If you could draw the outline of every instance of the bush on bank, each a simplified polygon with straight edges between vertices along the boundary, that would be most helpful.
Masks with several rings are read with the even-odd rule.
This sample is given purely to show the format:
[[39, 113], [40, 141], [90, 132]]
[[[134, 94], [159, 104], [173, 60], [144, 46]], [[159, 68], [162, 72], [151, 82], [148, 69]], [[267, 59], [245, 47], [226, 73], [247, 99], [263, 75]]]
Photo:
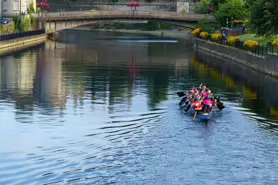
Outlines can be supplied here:
[[278, 39], [277, 39], [273, 41], [272, 44], [274, 47], [278, 47]]
[[245, 41], [243, 46], [245, 47], [243, 48], [249, 49], [251, 51], [258, 47], [259, 46], [258, 42], [249, 40], [247, 41]]
[[17, 15], [13, 17], [13, 28], [14, 32], [22, 32], [29, 31], [30, 27], [30, 22], [29, 18], [25, 17], [22, 17]]
[[213, 40], [217, 42], [218, 42], [222, 39], [222, 35], [220, 33], [216, 33], [212, 35], [212, 40]]
[[192, 33], [195, 37], [200, 35], [200, 33], [202, 29], [200, 28], [198, 28], [194, 30], [193, 29]]
[[240, 38], [234, 37], [235, 36], [230, 36], [227, 40], [227, 44], [230, 46], [234, 46], [240, 42]]
[[206, 40], [208, 39], [209, 35], [209, 33], [207, 32], [202, 32], [200, 33], [200, 37], [201, 37]]

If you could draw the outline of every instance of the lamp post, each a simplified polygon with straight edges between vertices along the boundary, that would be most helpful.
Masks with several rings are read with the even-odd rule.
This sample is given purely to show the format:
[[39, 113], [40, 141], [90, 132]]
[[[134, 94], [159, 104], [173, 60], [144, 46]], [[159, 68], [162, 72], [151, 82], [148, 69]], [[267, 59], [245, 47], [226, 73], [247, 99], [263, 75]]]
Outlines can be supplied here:
[[[139, 8], [140, 6], [141, 5], [137, 2], [140, 0], [130, 0], [128, 1], [133, 2], [127, 5], [129, 8], [130, 6], [132, 11], [133, 9], [133, 16], [136, 10], [136, 8]], [[138, 3], [135, 3], [136, 2]]]

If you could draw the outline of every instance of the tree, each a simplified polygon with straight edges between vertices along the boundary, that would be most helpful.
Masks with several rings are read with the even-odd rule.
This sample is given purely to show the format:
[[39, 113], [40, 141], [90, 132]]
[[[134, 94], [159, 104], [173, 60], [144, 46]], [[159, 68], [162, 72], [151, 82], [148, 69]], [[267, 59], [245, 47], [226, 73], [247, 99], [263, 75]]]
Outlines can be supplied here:
[[259, 36], [269, 36], [273, 34], [278, 34], [278, 1], [276, 0], [256, 0], [254, 4], [251, 6], [250, 11], [250, 25], [252, 30]]
[[253, 6], [256, 0], [245, 0], [244, 3], [246, 9], [250, 12], [251, 7]]
[[225, 2], [228, 0], [210, 0], [210, 6], [217, 10], [219, 6], [219, 4], [227, 3]]
[[232, 19], [237, 20], [235, 19], [243, 20], [247, 15], [247, 11], [244, 7], [244, 3], [243, 0], [227, 0], [227, 2], [222, 4], [219, 4], [219, 9], [215, 12], [215, 16], [219, 23], [223, 26], [225, 25], [226, 21], [226, 20], [230, 20]]
[[210, 5], [210, 4], [209, 0], [201, 0], [199, 4], [196, 5], [196, 7], [195, 12], [198, 13], [205, 14], [209, 13]]

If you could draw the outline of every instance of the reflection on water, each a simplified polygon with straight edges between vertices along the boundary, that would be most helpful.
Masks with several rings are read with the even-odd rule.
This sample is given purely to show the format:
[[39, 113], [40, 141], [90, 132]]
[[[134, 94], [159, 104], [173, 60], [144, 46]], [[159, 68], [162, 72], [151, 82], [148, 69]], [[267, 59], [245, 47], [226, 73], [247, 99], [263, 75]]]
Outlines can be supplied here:
[[[46, 42], [44, 47], [37, 48], [0, 59], [0, 98], [1, 122], [0, 137], [1, 163], [0, 184], [132, 184], [218, 184], [241, 184], [245, 182], [268, 184], [276, 184], [278, 166], [277, 155], [278, 149], [277, 145], [278, 97], [270, 95], [278, 91], [277, 81], [251, 73], [246, 78], [243, 72], [234, 66], [215, 61], [207, 56], [195, 57], [190, 41], [179, 39], [175, 40], [150, 36], [141, 36], [141, 42], [127, 42], [123, 44], [118, 42], [121, 37], [135, 38], [139, 36], [131, 34], [79, 31], [69, 30], [61, 33], [59, 42]], [[210, 122], [204, 123], [180, 112], [176, 106], [178, 99], [174, 93], [197, 85], [201, 82], [207, 83], [214, 92], [222, 97], [227, 107], [226, 111], [216, 114]]]
[[[247, 115], [251, 115], [255, 113], [259, 114], [261, 116], [249, 116], [256, 119], [263, 120], [269, 119], [277, 123], [278, 121], [278, 116], [277, 112], [278, 104], [278, 96], [275, 96], [276, 92], [278, 92], [278, 79], [273, 77], [268, 76], [260, 73], [249, 71], [241, 67], [233, 65], [228, 62], [224, 62], [220, 59], [216, 59], [210, 56], [203, 53], [204, 54], [199, 54], [199, 62], [195, 57], [193, 64], [199, 67], [201, 75], [207, 71], [207, 81], [213, 78], [214, 83], [223, 84], [226, 91], [230, 91], [229, 99], [233, 99], [234, 102], [240, 102], [240, 106], [247, 108], [253, 112], [253, 113], [246, 113]], [[232, 97], [231, 92], [235, 92], [235, 97]]]
[[127, 42], [131, 43], [131, 42], [146, 43], [176, 43], [179, 41], [175, 40], [145, 40], [141, 39], [139, 40], [117, 40], [117, 42]]

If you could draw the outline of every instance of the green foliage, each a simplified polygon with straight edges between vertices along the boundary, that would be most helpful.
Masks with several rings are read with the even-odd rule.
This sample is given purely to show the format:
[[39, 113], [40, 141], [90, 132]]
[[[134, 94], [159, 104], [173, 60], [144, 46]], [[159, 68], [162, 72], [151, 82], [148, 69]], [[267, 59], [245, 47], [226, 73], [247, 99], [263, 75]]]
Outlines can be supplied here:
[[219, 25], [217, 23], [213, 23], [209, 22], [204, 18], [202, 19], [197, 23], [195, 27], [198, 28], [202, 28], [203, 33], [204, 32], [207, 32], [211, 34], [216, 32], [219, 28]]
[[29, 31], [30, 25], [30, 20], [26, 17], [22, 17], [17, 15], [13, 17], [13, 23], [14, 21], [13, 27], [13, 31], [16, 32], [22, 32]]
[[268, 43], [274, 41], [272, 40], [278, 39], [278, 36], [269, 37], [267, 38], [260, 36], [256, 36], [256, 34], [245, 34], [237, 37], [240, 38], [242, 40], [248, 40], [257, 41], [260, 45], [264, 44], [262, 45], [267, 45]]
[[210, 0], [210, 6], [214, 8], [216, 10], [218, 10], [219, 6], [219, 4], [223, 4], [227, 2], [227, 0]]
[[259, 36], [264, 36], [268, 37], [274, 34], [278, 34], [278, 1], [276, 0], [255, 0], [250, 9], [250, 25], [252, 30]]
[[205, 14], [209, 13], [210, 6], [210, 2], [207, 0], [201, 0], [199, 4], [196, 5], [195, 10], [196, 13]]
[[[34, 7], [33, 3], [32, 3], [29, 5], [30, 13], [36, 13], [41, 12], [41, 9], [37, 7]], [[36, 10], [36, 11], [35, 12], [35, 10]]]
[[243, 20], [246, 18], [247, 14], [247, 12], [244, 6], [244, 4], [243, 0], [227, 0], [227, 2], [219, 5], [219, 9], [215, 12], [215, 16], [221, 26], [224, 26], [226, 22], [226, 20], [232, 21], [232, 19], [235, 20]]
[[187, 10], [183, 9], [183, 10], [179, 12], [182, 14], [187, 14], [188, 13]]
[[22, 18], [21, 31], [26, 32], [24, 31], [29, 31], [30, 25], [30, 20], [26, 17], [24, 17]]
[[30, 23], [31, 25], [35, 25], [35, 19], [32, 12], [31, 11], [29, 17], [30, 15]]
[[251, 8], [254, 4], [256, 0], [244, 0], [244, 6], [249, 12]]
[[16, 29], [16, 23], [14, 22], [12, 22], [12, 29], [15, 33]]
[[35, 12], [34, 5], [32, 2], [29, 6], [30, 12], [30, 13], [34, 13]]

